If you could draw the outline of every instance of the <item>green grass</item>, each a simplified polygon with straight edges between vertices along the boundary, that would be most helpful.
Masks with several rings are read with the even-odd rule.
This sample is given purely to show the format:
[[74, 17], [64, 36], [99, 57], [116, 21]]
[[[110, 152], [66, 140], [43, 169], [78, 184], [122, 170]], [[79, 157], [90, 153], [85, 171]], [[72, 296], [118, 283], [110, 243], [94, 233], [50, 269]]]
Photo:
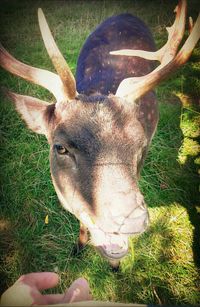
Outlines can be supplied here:
[[[198, 160], [198, 155], [184, 145], [184, 137], [196, 142], [199, 140], [198, 129], [199, 111], [197, 106], [183, 107], [175, 94], [180, 93], [190, 96], [193, 102], [197, 101], [200, 93], [199, 70], [200, 49], [196, 48], [189, 62], [167, 81], [161, 84], [157, 90], [160, 107], [160, 121], [141, 175], [140, 186], [149, 207], [152, 226], [143, 234], [132, 240], [130, 253], [122, 262], [119, 272], [113, 273], [106, 261], [88, 245], [79, 256], [73, 256], [73, 247], [79, 233], [79, 225], [75, 217], [64, 210], [59, 203], [51, 182], [48, 158], [48, 146], [44, 137], [34, 134], [27, 130], [9, 102], [5, 98], [1, 98], [0, 126], [1, 138], [0, 154], [1, 192], [0, 222], [1, 240], [0, 244], [1, 254], [1, 291], [8, 287], [22, 274], [34, 271], [57, 271], [61, 277], [61, 283], [55, 291], [65, 290], [76, 277], [85, 276], [89, 281], [94, 299], [127, 302], [166, 304], [196, 304], [200, 302], [200, 282], [199, 278], [200, 256], [200, 215], [199, 211], [197, 173], [198, 168], [194, 161]], [[78, 53], [86, 37], [102, 20], [111, 15], [127, 11], [141, 17], [152, 29], [157, 45], [161, 46], [166, 38], [165, 26], [173, 21], [173, 11], [176, 1], [69, 1], [23, 1], [13, 2], [1, 1], [0, 21], [0, 38], [5, 47], [17, 58], [31, 65], [53, 70], [42, 42], [37, 23], [37, 8], [42, 6], [58, 44], [74, 73], [75, 72]], [[1, 69], [1, 84], [14, 91], [52, 101], [52, 96], [45, 90], [12, 76]], [[197, 16], [198, 1], [192, 0], [189, 4], [189, 13], [195, 17]], [[186, 157], [183, 164], [180, 163], [180, 148]], [[49, 223], [45, 225], [45, 218], [48, 214]]]

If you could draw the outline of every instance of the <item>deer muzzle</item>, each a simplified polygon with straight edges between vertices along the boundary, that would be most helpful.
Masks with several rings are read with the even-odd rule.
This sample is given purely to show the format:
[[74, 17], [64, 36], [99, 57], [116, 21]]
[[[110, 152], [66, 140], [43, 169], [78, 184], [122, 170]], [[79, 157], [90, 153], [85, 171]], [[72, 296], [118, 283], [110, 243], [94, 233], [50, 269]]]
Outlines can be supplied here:
[[[110, 219], [110, 223], [104, 220], [104, 223], [96, 223], [94, 228], [90, 229], [91, 239], [92, 243], [99, 251], [104, 257], [111, 259], [120, 259], [124, 257], [128, 253], [129, 247], [129, 238], [133, 236], [141, 233], [145, 231], [149, 223], [149, 215], [146, 207], [144, 204], [139, 207], [137, 207], [132, 211], [128, 217], [123, 218], [123, 222], [121, 222], [120, 227], [118, 223], [119, 219], [116, 218], [111, 220]], [[112, 230], [117, 230], [115, 231], [109, 232], [109, 230], [112, 226]], [[105, 227], [109, 225], [109, 228]]]

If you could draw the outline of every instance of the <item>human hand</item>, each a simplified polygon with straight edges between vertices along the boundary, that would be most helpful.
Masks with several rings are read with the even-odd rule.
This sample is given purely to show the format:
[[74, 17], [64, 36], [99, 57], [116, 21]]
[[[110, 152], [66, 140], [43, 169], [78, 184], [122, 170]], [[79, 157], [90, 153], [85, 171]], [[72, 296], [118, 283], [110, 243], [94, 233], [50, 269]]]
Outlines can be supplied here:
[[68, 303], [83, 301], [92, 300], [88, 283], [84, 278], [80, 278], [74, 281], [70, 287], [62, 294], [51, 294], [43, 295], [40, 291], [51, 288], [55, 287], [59, 281], [59, 277], [56, 273], [48, 272], [40, 272], [36, 273], [32, 273], [21, 276], [15, 283], [14, 285], [9, 288], [6, 292], [4, 292], [1, 298], [1, 306], [21, 306], [42, 305]]

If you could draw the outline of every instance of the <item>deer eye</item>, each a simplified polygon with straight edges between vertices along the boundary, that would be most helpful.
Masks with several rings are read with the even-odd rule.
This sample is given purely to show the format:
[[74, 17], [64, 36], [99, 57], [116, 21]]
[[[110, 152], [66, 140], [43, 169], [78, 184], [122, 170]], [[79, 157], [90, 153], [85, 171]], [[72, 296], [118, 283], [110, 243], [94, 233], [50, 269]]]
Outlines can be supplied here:
[[58, 144], [54, 145], [54, 146], [56, 150], [59, 155], [65, 155], [69, 153], [69, 151], [63, 146], [59, 144]]

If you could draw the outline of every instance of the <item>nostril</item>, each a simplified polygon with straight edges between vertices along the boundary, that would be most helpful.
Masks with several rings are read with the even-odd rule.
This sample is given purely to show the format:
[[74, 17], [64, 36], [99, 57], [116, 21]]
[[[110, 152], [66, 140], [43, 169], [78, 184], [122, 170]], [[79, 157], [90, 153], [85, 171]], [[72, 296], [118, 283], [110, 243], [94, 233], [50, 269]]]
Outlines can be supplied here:
[[149, 223], [149, 216], [148, 211], [145, 205], [141, 205], [141, 206], [136, 207], [128, 216], [124, 221], [120, 228], [120, 233], [125, 234], [137, 234], [141, 233], [145, 231]]
[[139, 217], [143, 216], [146, 211], [146, 208], [143, 206], [139, 206], [135, 208], [129, 217], [130, 218], [139, 218]]
[[144, 210], [145, 212], [146, 210], [146, 206], [144, 202], [140, 205], [140, 208]]

